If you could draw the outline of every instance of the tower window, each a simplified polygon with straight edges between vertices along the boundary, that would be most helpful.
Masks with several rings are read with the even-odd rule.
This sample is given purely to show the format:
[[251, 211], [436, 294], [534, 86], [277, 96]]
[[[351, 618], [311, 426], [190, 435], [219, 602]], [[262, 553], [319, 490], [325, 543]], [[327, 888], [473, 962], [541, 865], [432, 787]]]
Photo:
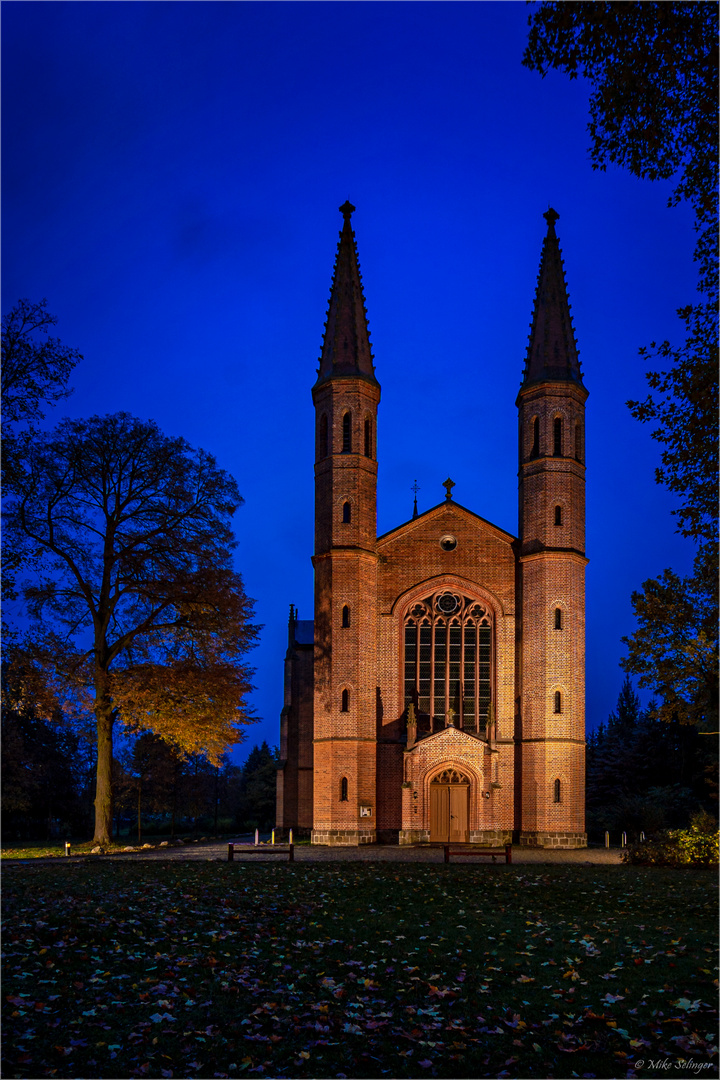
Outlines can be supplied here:
[[348, 782], [347, 777], [343, 777], [340, 782], [340, 801], [348, 801]]
[[555, 526], [562, 526], [563, 522], [563, 517], [562, 506], [555, 506], [554, 518], [554, 522]]
[[349, 692], [347, 689], [343, 689], [341, 696], [341, 712], [349, 712]]
[[539, 456], [539, 417], [534, 417], [532, 424], [532, 445], [530, 455], [532, 458]]
[[575, 457], [577, 461], [582, 461], [582, 451], [581, 444], [582, 436], [581, 425], [579, 422], [575, 424]]
[[562, 714], [562, 696], [560, 691], [555, 691], [554, 698], [554, 714]]
[[563, 452], [562, 441], [563, 443], [563, 425], [562, 418], [556, 417], [553, 423], [553, 437], [554, 445], [553, 452], [554, 456], [562, 456]]
[[345, 524], [351, 523], [351, 514], [352, 510], [350, 502], [346, 501], [343, 505], [342, 514], [342, 522]]
[[328, 456], [328, 419], [326, 414], [323, 414], [320, 419], [318, 455], [320, 460]]
[[555, 779], [553, 787], [553, 799], [554, 803], [561, 803], [561, 783], [560, 779]]
[[342, 628], [349, 628], [350, 624], [350, 610], [348, 605], [344, 605], [342, 609]]
[[[562, 611], [559, 607], [555, 608], [554, 617], [554, 629], [558, 630], [562, 630]], [[560, 711], [557, 707], [555, 711]]]
[[364, 434], [365, 456], [372, 459], [372, 421], [368, 418], [366, 418], [364, 424]]
[[342, 423], [342, 452], [347, 453], [352, 452], [352, 415], [350, 412], [346, 412], [343, 416]]

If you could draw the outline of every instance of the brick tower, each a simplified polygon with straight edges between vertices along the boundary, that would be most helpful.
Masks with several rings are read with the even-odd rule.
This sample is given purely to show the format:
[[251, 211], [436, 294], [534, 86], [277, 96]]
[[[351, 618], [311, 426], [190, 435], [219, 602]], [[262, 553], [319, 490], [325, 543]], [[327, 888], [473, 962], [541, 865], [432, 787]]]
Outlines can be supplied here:
[[517, 608], [520, 615], [518, 666], [519, 712], [517, 727], [519, 766], [516, 825], [521, 845], [584, 847], [585, 657], [585, 446], [584, 417], [587, 392], [583, 384], [555, 223], [559, 215], [550, 208], [544, 215], [548, 227], [543, 247], [524, 375], [517, 402], [519, 413], [519, 515], [520, 565]]
[[316, 412], [315, 501], [315, 598], [313, 843], [357, 845], [376, 841], [376, 566], [376, 491], [377, 485], [376, 426], [380, 387], [375, 376], [354, 235], [350, 219], [355, 208], [348, 201], [340, 208], [344, 219], [337, 252], [319, 370], [312, 394]]

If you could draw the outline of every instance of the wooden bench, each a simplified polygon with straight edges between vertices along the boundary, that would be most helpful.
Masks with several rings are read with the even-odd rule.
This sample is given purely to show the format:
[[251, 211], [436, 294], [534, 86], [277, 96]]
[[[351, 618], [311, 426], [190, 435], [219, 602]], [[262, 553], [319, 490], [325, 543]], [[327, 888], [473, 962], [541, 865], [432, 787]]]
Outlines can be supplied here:
[[230, 842], [228, 844], [228, 853], [227, 862], [233, 862], [236, 851], [241, 856], [255, 854], [266, 855], [287, 856], [289, 862], [294, 862], [294, 844], [282, 845], [264, 845], [241, 844]]
[[504, 857], [506, 864], [512, 863], [512, 848], [509, 843], [502, 848], [485, 848], [478, 846], [474, 846], [471, 848], [453, 848], [449, 845], [444, 845], [444, 863], [450, 863], [451, 857], [455, 858], [472, 857], [491, 857], [494, 863], [497, 857]]

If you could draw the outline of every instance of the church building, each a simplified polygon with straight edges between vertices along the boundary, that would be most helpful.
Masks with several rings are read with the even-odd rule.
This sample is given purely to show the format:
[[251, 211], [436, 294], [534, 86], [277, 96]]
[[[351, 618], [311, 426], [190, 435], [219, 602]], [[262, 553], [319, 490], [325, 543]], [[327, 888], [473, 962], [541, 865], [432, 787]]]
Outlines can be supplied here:
[[315, 619], [301, 621], [291, 607], [277, 789], [277, 827], [328, 845], [442, 842], [584, 848], [585, 706], [585, 390], [571, 320], [554, 210], [548, 210], [528, 349], [517, 405], [519, 430], [519, 518], [517, 538], [454, 500], [450, 478], [442, 502], [378, 537], [376, 525], [378, 383], [371, 349], [349, 201], [340, 208], [343, 216], [318, 376], [312, 390], [315, 413]]

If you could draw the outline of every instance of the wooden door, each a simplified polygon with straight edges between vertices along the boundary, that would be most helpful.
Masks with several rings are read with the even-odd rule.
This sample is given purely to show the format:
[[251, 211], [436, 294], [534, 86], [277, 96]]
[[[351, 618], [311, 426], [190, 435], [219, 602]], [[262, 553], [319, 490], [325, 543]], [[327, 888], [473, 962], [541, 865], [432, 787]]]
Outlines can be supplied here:
[[449, 835], [450, 815], [449, 786], [432, 783], [430, 787], [430, 842], [448, 842]]
[[448, 787], [449, 795], [449, 843], [467, 843], [469, 839], [468, 818], [468, 803], [469, 789], [467, 785], [452, 785]]

